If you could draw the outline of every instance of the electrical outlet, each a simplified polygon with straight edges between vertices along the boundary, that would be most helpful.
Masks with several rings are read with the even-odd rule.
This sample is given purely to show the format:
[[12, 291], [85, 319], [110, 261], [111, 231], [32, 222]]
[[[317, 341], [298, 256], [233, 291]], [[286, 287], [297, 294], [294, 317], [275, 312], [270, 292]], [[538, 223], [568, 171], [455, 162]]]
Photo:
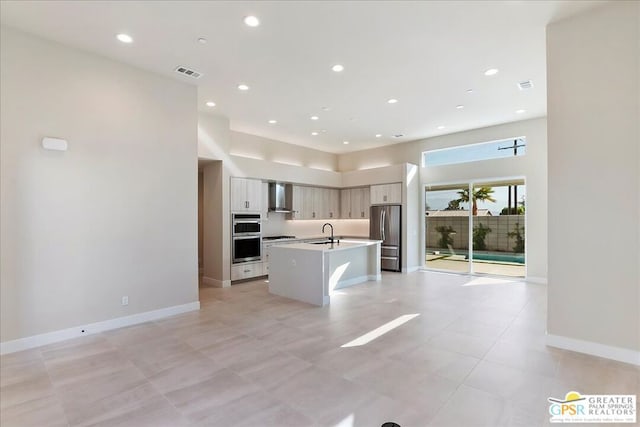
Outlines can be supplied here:
[[128, 305], [129, 301], [129, 300], [128, 296], [123, 296], [122, 299], [122, 305], [124, 306]]

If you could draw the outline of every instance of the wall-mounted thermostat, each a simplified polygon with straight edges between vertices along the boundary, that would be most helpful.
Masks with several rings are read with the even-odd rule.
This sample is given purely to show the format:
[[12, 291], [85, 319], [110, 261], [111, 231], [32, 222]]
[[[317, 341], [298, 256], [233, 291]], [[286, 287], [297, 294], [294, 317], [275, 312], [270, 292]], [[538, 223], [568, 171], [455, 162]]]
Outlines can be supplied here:
[[62, 151], [66, 151], [68, 146], [67, 141], [62, 139], [48, 137], [44, 137], [42, 141], [42, 145], [44, 149]]

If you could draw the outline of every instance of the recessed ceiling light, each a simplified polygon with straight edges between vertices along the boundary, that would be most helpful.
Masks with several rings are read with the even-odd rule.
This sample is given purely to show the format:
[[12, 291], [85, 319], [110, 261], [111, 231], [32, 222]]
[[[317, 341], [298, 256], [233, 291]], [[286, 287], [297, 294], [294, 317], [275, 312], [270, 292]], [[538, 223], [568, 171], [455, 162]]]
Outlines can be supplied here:
[[133, 38], [130, 35], [122, 33], [120, 34], [119, 34], [115, 37], [121, 42], [126, 43], [128, 44], [133, 42]]
[[250, 15], [251, 16], [247, 16], [244, 18], [244, 22], [247, 26], [252, 27], [256, 27], [260, 25], [260, 22], [258, 18], [254, 16]]
[[247, 91], [249, 90], [249, 86], [245, 84], [240, 84], [236, 87], [240, 90], [243, 91]]
[[321, 131], [322, 133], [326, 133], [328, 131], [326, 129], [322, 129]]
[[207, 101], [206, 104], [206, 106], [210, 107], [214, 107], [216, 106], [215, 102], [211, 101]]
[[345, 145], [348, 145], [349, 143], [349, 141], [343, 141], [344, 146]]
[[342, 72], [344, 70], [344, 66], [340, 64], [337, 64], [333, 66], [332, 69], [334, 72]]
[[442, 130], [446, 128], [445, 127], [444, 125], [441, 125], [437, 127], [438, 130]]
[[318, 132], [314, 131], [315, 132], [311, 132], [312, 137], [313, 136], [317, 136], [318, 134]]
[[276, 124], [277, 122], [277, 120], [272, 119], [267, 121], [269, 122], [267, 123], [272, 124]]
[[402, 134], [397, 134], [393, 135], [393, 138], [399, 138], [405, 136]]
[[197, 39], [198, 43], [202, 44], [206, 44], [207, 43], [207, 39], [203, 37], [201, 37]]
[[376, 134], [375, 137], [378, 138], [382, 137], [382, 135], [380, 134]]
[[473, 93], [473, 89], [468, 89], [467, 88], [466, 93]]
[[456, 109], [459, 109], [460, 110], [465, 108], [464, 105], [458, 105], [457, 104]]
[[311, 116], [310, 119], [315, 121], [320, 119], [318, 118], [320, 117], [313, 115], [315, 116]]
[[498, 73], [500, 71], [496, 68], [489, 68], [491, 69], [487, 69], [484, 73], [485, 76], [492, 76]]
[[392, 99], [394, 98], [390, 99], [387, 102], [390, 104], [394, 104], [398, 102], [398, 100], [396, 99]]
[[524, 109], [519, 109], [514, 112], [517, 114], [522, 114], [526, 112], [526, 110]]
[[328, 107], [324, 106], [326, 107], [322, 107], [320, 108], [324, 111], [330, 111], [331, 109], [332, 108]]

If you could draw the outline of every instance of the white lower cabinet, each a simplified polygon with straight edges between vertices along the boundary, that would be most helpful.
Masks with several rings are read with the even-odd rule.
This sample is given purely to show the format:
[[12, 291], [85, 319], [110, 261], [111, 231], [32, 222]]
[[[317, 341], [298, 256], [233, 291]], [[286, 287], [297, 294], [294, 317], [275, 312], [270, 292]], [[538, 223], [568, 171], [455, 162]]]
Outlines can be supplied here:
[[241, 280], [264, 275], [263, 274], [263, 262], [256, 262], [254, 263], [249, 263], [233, 264], [231, 268], [231, 281]]

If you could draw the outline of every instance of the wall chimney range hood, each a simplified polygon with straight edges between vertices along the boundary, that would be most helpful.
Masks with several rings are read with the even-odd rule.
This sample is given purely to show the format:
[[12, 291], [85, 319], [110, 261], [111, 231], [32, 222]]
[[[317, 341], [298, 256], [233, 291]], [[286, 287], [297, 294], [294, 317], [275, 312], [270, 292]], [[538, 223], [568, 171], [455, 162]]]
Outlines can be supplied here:
[[276, 182], [271, 182], [268, 184], [269, 196], [269, 205], [268, 210], [272, 212], [292, 213], [292, 195], [293, 191], [292, 184], [288, 184]]

